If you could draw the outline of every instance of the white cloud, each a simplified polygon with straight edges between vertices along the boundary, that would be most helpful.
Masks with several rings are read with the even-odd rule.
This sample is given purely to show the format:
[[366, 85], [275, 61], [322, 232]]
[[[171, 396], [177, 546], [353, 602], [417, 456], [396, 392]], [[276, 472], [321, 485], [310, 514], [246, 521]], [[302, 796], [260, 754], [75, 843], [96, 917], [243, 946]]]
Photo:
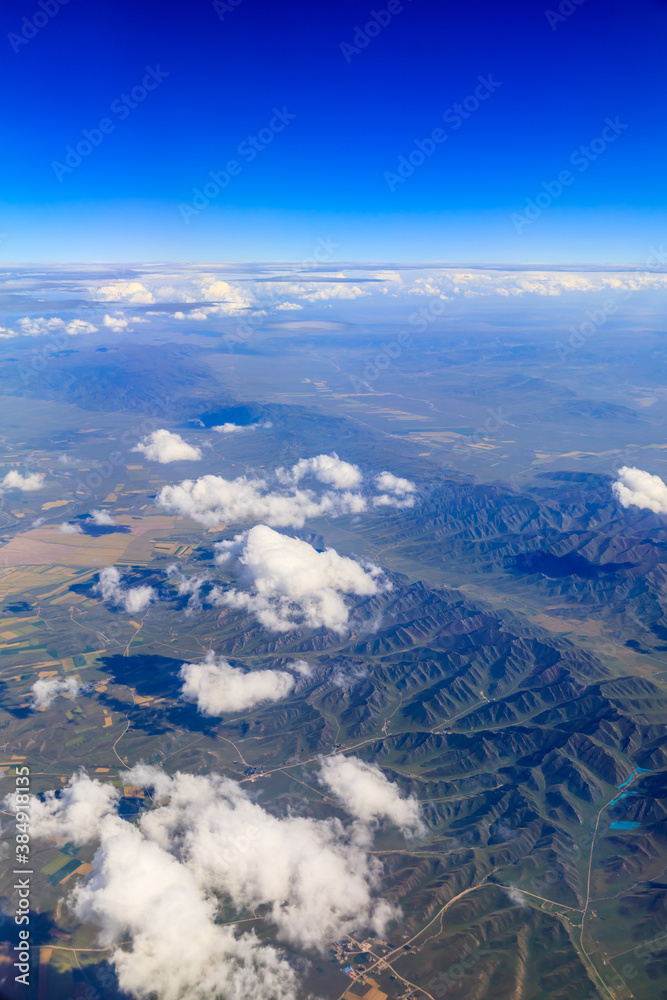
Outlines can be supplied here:
[[[55, 839], [60, 845], [70, 841], [81, 844], [95, 839], [100, 820], [114, 812], [120, 795], [114, 786], [91, 779], [84, 771], [73, 775], [62, 789], [58, 798], [54, 791], [47, 791], [43, 799], [31, 797], [31, 833], [33, 837]], [[12, 810], [14, 795], [10, 794], [5, 799], [6, 806]]]
[[101, 570], [98, 583], [93, 587], [93, 592], [100, 594], [103, 600], [121, 607], [129, 614], [135, 614], [147, 609], [156, 597], [154, 589], [150, 586], [124, 587], [121, 582], [121, 576], [117, 568], [112, 566]]
[[[119, 795], [114, 788], [81, 774], [70, 779], [59, 798], [48, 792], [44, 801], [31, 800], [32, 836], [83, 843], [99, 840], [90, 877], [69, 894], [75, 917], [99, 928], [99, 947], [110, 948], [121, 988], [139, 1000], [153, 993], [161, 1000], [212, 1000], [216, 997], [238, 1000], [293, 1000], [300, 990], [294, 971], [275, 948], [261, 944], [253, 934], [241, 933], [238, 925], [219, 925], [219, 896], [238, 914], [263, 910], [266, 922], [275, 926], [279, 937], [297, 947], [322, 951], [346, 934], [372, 929], [381, 934], [397, 911], [376, 895], [383, 869], [378, 859], [369, 854], [370, 834], [360, 823], [345, 828], [339, 821], [274, 816], [255, 803], [237, 783], [217, 775], [166, 774], [161, 769], [140, 765], [125, 773], [127, 782], [153, 788], [154, 807], [141, 815], [137, 827], [116, 815]], [[4, 801], [12, 809], [13, 795]]]
[[32, 685], [32, 700], [31, 707], [35, 710], [49, 707], [59, 695], [66, 695], [71, 698], [76, 698], [81, 691], [81, 686], [75, 678], [71, 677], [66, 679], [52, 678], [40, 678]]
[[10, 470], [4, 477], [0, 483], [0, 488], [5, 489], [18, 489], [24, 492], [28, 492], [40, 490], [43, 486], [43, 475], [38, 473], [29, 473], [24, 476], [16, 470]]
[[131, 451], [142, 453], [150, 460], [164, 464], [176, 461], [194, 461], [202, 459], [202, 453], [200, 449], [187, 443], [181, 436], [165, 429], [158, 429], [147, 436], [134, 447]]
[[304, 309], [303, 305], [286, 301], [275, 306], [276, 311], [294, 311]]
[[266, 525], [257, 525], [232, 540], [215, 543], [216, 561], [222, 564], [228, 562], [237, 570], [240, 582], [250, 589], [251, 593], [231, 589], [224, 591], [217, 589], [212, 593], [212, 600], [220, 605], [245, 610], [255, 615], [266, 628], [276, 631], [284, 631], [302, 625], [312, 628], [324, 627], [340, 633], [345, 630], [349, 614], [343, 595], [367, 596], [380, 592], [379, 568], [370, 564], [366, 569], [348, 557], [342, 556], [332, 549], [319, 552], [307, 542], [280, 534]]
[[69, 522], [65, 522], [60, 524], [58, 529], [59, 533], [66, 534], [82, 534], [83, 530], [79, 524]]
[[656, 513], [667, 514], [667, 485], [660, 477], [634, 467], [620, 467], [618, 474], [619, 478], [612, 486], [612, 490], [623, 507], [635, 506], [644, 509], [648, 509]]
[[417, 278], [412, 284], [405, 287], [405, 291], [410, 294], [427, 295], [448, 301], [457, 295], [468, 299], [480, 296], [499, 295], [506, 298], [523, 296], [529, 294], [552, 297], [570, 293], [632, 292], [654, 289], [663, 289], [667, 284], [667, 276], [663, 273], [594, 273], [590, 272], [534, 270], [512, 271], [485, 270], [481, 268], [469, 271], [449, 268]]
[[102, 286], [92, 290], [92, 299], [103, 301], [126, 301], [132, 304], [154, 304], [156, 300], [151, 292], [147, 289], [145, 285], [137, 281], [121, 281], [111, 285]]
[[189, 701], [195, 701], [200, 713], [216, 716], [231, 712], [245, 711], [265, 702], [277, 701], [287, 696], [294, 687], [294, 678], [288, 673], [275, 670], [259, 669], [247, 671], [234, 667], [223, 657], [217, 657], [210, 651], [201, 662], [183, 664], [179, 674], [183, 681], [182, 696]]
[[504, 889], [507, 895], [513, 903], [525, 907], [529, 906], [525, 894], [515, 886], [505, 886]]
[[350, 489], [359, 486], [362, 480], [362, 474], [357, 466], [340, 459], [335, 452], [329, 455], [323, 454], [307, 459], [301, 459], [289, 470], [281, 469], [277, 470], [277, 476], [283, 482], [292, 482], [297, 483], [306, 476], [312, 476], [319, 481], [338, 489]]
[[209, 578], [207, 574], [199, 576], [187, 577], [183, 574], [180, 568], [177, 564], [171, 564], [166, 570], [168, 579], [176, 581], [178, 585], [178, 596], [189, 596], [185, 611], [186, 617], [202, 609], [201, 589], [204, 584], [208, 582]]
[[[336, 282], [328, 281], [315, 280], [307, 282], [265, 282], [264, 287], [264, 293], [279, 296], [286, 296], [290, 299], [295, 299], [313, 303], [316, 302], [336, 300], [354, 300], [371, 294], [368, 288], [345, 280]], [[341, 273], [336, 276], [344, 280], [345, 275]]]
[[157, 503], [165, 510], [187, 516], [209, 527], [247, 520], [262, 520], [275, 527], [303, 527], [307, 518], [325, 515], [337, 516], [346, 513], [358, 513], [366, 509], [366, 499], [357, 493], [325, 493], [319, 497], [309, 490], [293, 490], [289, 492], [271, 492], [266, 480], [241, 477], [230, 481], [215, 475], [206, 475], [194, 481], [186, 480], [176, 485], [163, 487], [157, 497]]
[[79, 319], [67, 321], [59, 317], [52, 317], [48, 319], [41, 317], [24, 317], [18, 321], [18, 330], [9, 332], [15, 336], [41, 336], [55, 332], [63, 332], [67, 335], [72, 336], [97, 332], [97, 327], [90, 322]]
[[273, 425], [271, 421], [262, 421], [264, 422], [245, 425], [239, 425], [229, 422], [211, 427], [212, 431], [224, 434], [238, 433], [239, 432], [254, 431], [259, 428], [270, 429]]
[[93, 509], [86, 519], [87, 522], [97, 526], [111, 526], [116, 524], [114, 517], [107, 511], [99, 509]]
[[367, 823], [386, 818], [408, 835], [423, 833], [425, 829], [418, 800], [413, 797], [402, 797], [397, 786], [388, 780], [378, 766], [367, 764], [358, 758], [341, 755], [320, 758], [321, 770], [320, 782], [332, 792], [349, 814]]
[[373, 505], [378, 506], [390, 506], [401, 508], [414, 506], [416, 488], [415, 484], [404, 478], [398, 477], [388, 471], [384, 471], [375, 477], [375, 486], [381, 493], [373, 499]]
[[118, 332], [129, 329], [129, 321], [121, 314], [117, 313], [113, 315], [105, 314], [103, 320], [103, 325], [114, 332]]
[[293, 661], [285, 665], [285, 669], [290, 670], [301, 675], [301, 676], [308, 677], [312, 675], [313, 671], [311, 666], [304, 659], [298, 659], [300, 660]]
[[249, 799], [247, 792], [234, 782], [216, 775], [201, 776], [179, 773], [170, 779], [161, 769], [138, 766], [129, 773], [128, 780], [153, 786], [158, 807], [142, 815], [141, 830], [157, 843], [175, 850], [201, 883], [229, 898], [237, 911], [268, 905], [267, 919], [277, 927], [280, 938], [300, 947], [323, 950], [331, 941], [366, 925], [381, 930], [394, 912], [386, 902], [373, 900], [372, 890], [379, 887], [381, 865], [367, 853], [371, 842], [369, 832], [357, 823], [346, 829], [337, 820], [315, 820], [304, 817], [277, 818]]

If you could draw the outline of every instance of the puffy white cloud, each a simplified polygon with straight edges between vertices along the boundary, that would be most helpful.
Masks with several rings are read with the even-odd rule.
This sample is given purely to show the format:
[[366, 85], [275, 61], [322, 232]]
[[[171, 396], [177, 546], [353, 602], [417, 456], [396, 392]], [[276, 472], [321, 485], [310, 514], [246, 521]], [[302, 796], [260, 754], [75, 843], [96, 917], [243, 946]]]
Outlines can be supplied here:
[[414, 506], [416, 489], [415, 484], [404, 478], [398, 477], [388, 471], [384, 471], [375, 477], [375, 486], [381, 493], [373, 499], [373, 505], [378, 506], [390, 506], [401, 508]]
[[116, 567], [107, 567], [101, 571], [98, 582], [93, 588], [93, 592], [100, 594], [103, 600], [121, 607], [129, 614], [135, 614], [147, 609], [156, 598], [155, 589], [146, 585], [128, 588], [123, 586], [121, 582], [121, 575]]
[[358, 758], [340, 754], [322, 758], [320, 780], [334, 795], [349, 814], [367, 823], [386, 818], [408, 835], [425, 832], [418, 799], [411, 797], [402, 797], [397, 786], [388, 780], [379, 767], [364, 762]]
[[99, 840], [90, 877], [71, 892], [69, 899], [78, 920], [98, 926], [100, 947], [110, 948], [121, 988], [139, 1000], [155, 993], [160, 1000], [293, 1000], [300, 988], [293, 970], [276, 949], [260, 943], [253, 934], [241, 933], [238, 926], [217, 924], [220, 896], [239, 914], [265, 909], [265, 920], [276, 927], [279, 937], [297, 947], [323, 950], [346, 933], [357, 933], [370, 928], [381, 934], [397, 911], [376, 895], [383, 868], [370, 853], [369, 831], [358, 823], [346, 828], [338, 821], [295, 817], [277, 818], [252, 801], [239, 784], [216, 775], [165, 774], [161, 769], [139, 765], [124, 775], [128, 782], [153, 788], [154, 808], [141, 815], [137, 826], [117, 816], [118, 791], [83, 774], [73, 777], [58, 797], [49, 792], [43, 802], [32, 799], [32, 835], [82, 843]]
[[322, 949], [344, 934], [364, 926], [382, 930], [395, 911], [385, 902], [373, 899], [373, 890], [379, 887], [381, 865], [367, 853], [371, 842], [368, 831], [356, 824], [346, 829], [337, 820], [315, 820], [304, 817], [277, 818], [250, 800], [247, 793], [237, 783], [215, 775], [203, 776], [178, 773], [171, 779], [161, 769], [138, 766], [131, 771], [127, 780], [153, 786], [158, 808], [142, 815], [141, 830], [161, 846], [175, 850], [201, 883], [225, 895], [237, 911], [269, 906], [268, 920], [278, 928], [279, 937], [301, 947]]
[[292, 675], [282, 671], [267, 669], [258, 669], [247, 671], [234, 667], [224, 657], [218, 657], [210, 650], [202, 661], [183, 664], [179, 674], [183, 681], [182, 695], [186, 700], [196, 702], [199, 711], [206, 715], [218, 716], [230, 712], [245, 711], [263, 703], [281, 700], [293, 689], [295, 681]]
[[92, 290], [92, 297], [97, 300], [104, 301], [126, 301], [132, 304], [154, 304], [156, 300], [153, 295], [143, 283], [136, 281], [120, 281], [111, 285], [102, 286]]
[[97, 526], [111, 526], [116, 524], [115, 519], [108, 511], [100, 509], [93, 509], [86, 519], [87, 522]]
[[323, 454], [307, 459], [301, 459], [289, 470], [281, 469], [277, 470], [277, 476], [281, 481], [297, 483], [306, 476], [312, 476], [319, 481], [338, 489], [352, 489], [360, 485], [362, 480], [362, 474], [357, 466], [340, 459], [335, 452], [329, 455]]
[[59, 533], [66, 534], [82, 534], [84, 529], [78, 524], [69, 522], [65, 522], [60, 524], [58, 529]]
[[275, 306], [276, 311], [294, 311], [301, 310], [304, 308], [301, 304], [286, 301]]
[[217, 589], [212, 593], [212, 600], [220, 605], [245, 610], [255, 615], [265, 627], [275, 631], [286, 631], [299, 625], [315, 628], [323, 626], [337, 632], [344, 632], [349, 614], [343, 595], [367, 596], [378, 593], [381, 588], [379, 567], [370, 565], [366, 568], [348, 557], [342, 556], [332, 549], [319, 552], [307, 542], [282, 535], [266, 525], [257, 525], [232, 540], [216, 543], [216, 559], [220, 564], [229, 562], [238, 572], [240, 582], [250, 589], [251, 593], [231, 589], [224, 591]]
[[64, 679], [56, 678], [40, 678], [32, 685], [32, 698], [31, 707], [35, 710], [48, 708], [59, 695], [66, 695], [71, 698], [76, 698], [82, 689], [80, 684], [74, 677]]
[[[90, 778], [84, 770], [73, 776], [62, 789], [58, 798], [54, 791], [48, 791], [42, 801], [34, 796], [31, 800], [31, 836], [55, 839], [60, 845], [71, 841], [80, 845], [95, 839], [101, 820], [115, 811], [120, 794], [113, 786]], [[14, 793], [6, 796], [5, 803], [8, 808], [13, 808]]]
[[242, 477], [232, 480], [209, 474], [195, 480], [186, 480], [176, 485], [163, 487], [157, 497], [157, 503], [165, 510], [187, 516], [209, 527], [247, 520], [262, 520], [275, 527], [303, 527], [307, 518], [328, 515], [334, 516], [346, 513], [358, 513], [366, 509], [366, 499], [359, 494], [350, 492], [326, 493], [318, 497], [312, 491], [295, 489], [290, 492], [272, 491], [264, 479]]
[[667, 485], [660, 477], [634, 467], [625, 466], [619, 469], [617, 481], [612, 485], [612, 489], [622, 506], [626, 508], [632, 506], [650, 510], [656, 513], [667, 513]]
[[28, 492], [40, 490], [43, 486], [43, 475], [38, 473], [30, 473], [23, 475], [16, 470], [10, 470], [4, 477], [0, 483], [0, 489], [18, 489], [24, 492]]
[[51, 317], [47, 319], [43, 317], [24, 317], [17, 322], [18, 329], [6, 331], [6, 336], [41, 336], [58, 332], [64, 333], [69, 336], [73, 336], [97, 332], [97, 327], [85, 320], [77, 319], [67, 321], [59, 317]]
[[[211, 474], [162, 488], [157, 497], [157, 503], [166, 510], [190, 517], [209, 527], [246, 520], [262, 521], [273, 527], [302, 527], [308, 518], [363, 513], [371, 502], [376, 506], [410, 507], [414, 505], [416, 488], [410, 481], [385, 472], [375, 477], [375, 487], [385, 492], [369, 498], [360, 489], [363, 478], [358, 466], [340, 459], [336, 453], [301, 459], [291, 467], [276, 469], [275, 478], [282, 488], [274, 489], [266, 479], [243, 476], [231, 481]], [[298, 484], [307, 477], [333, 489], [319, 494]], [[233, 433], [243, 429], [231, 424], [216, 425], [213, 430], [222, 433]], [[252, 424], [247, 429], [271, 425]]]
[[114, 332], [118, 332], [129, 329], [129, 321], [121, 314], [116, 313], [115, 315], [105, 314], [103, 320], [103, 325]]
[[144, 454], [147, 459], [164, 464], [176, 461], [193, 461], [202, 459], [202, 453], [200, 449], [187, 443], [181, 436], [165, 429], [158, 429], [147, 436], [134, 447], [132, 451]]

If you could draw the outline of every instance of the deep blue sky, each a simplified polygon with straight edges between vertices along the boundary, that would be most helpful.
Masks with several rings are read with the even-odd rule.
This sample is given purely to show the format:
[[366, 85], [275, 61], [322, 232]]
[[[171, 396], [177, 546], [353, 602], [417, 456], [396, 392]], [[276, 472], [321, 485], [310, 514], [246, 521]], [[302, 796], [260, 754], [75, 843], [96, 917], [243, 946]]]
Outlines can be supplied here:
[[[408, 0], [369, 44], [348, 62], [340, 49], [386, 0], [235, 1], [221, 21], [211, 1], [69, 0], [25, 45], [9, 38], [40, 10], [37, 0], [13, 0], [2, 10], [2, 148], [0, 202], [0, 256], [9, 260], [88, 259], [300, 259], [309, 255], [317, 238], [329, 236], [338, 244], [335, 259], [513, 261], [641, 261], [660, 242], [667, 244], [664, 50], [667, 31], [667, 0], [559, 0], [568, 16], [551, 28], [544, 11], [560, 9], [548, 0]], [[186, 225], [179, 208], [233, 157], [242, 167], [226, 189]], [[394, 192], [383, 176], [438, 126], [448, 137]], [[511, 220], [542, 187], [569, 167], [575, 179], [536, 219], [518, 230]], [[58, 179], [52, 165], [107, 116], [115, 128], [75, 169]], [[251, 163], [237, 152], [240, 142], [269, 124], [275, 106], [297, 116]], [[442, 121], [443, 112], [473, 93], [480, 74], [502, 84], [457, 130]], [[601, 134], [607, 117], [628, 126], [584, 172], [568, 162], [573, 151]], [[170, 74], [122, 121], [112, 102], [141, 83], [148, 65]]]

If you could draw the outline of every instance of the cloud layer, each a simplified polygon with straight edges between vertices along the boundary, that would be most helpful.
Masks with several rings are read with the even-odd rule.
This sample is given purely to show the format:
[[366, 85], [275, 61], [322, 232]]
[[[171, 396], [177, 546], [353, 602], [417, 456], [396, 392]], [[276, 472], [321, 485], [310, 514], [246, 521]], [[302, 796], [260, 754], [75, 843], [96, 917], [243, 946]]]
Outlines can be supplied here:
[[660, 477], [634, 467], [623, 466], [618, 472], [619, 479], [612, 485], [612, 490], [623, 507], [635, 506], [644, 509], [648, 509], [656, 513], [667, 513], [667, 485]]
[[[372, 929], [381, 934], [397, 911], [377, 896], [383, 866], [370, 852], [371, 834], [361, 822], [345, 827], [336, 819], [316, 820], [305, 817], [275, 817], [253, 801], [239, 784], [216, 775], [166, 774], [161, 769], [140, 765], [124, 774], [128, 782], [153, 789], [154, 808], [142, 814], [136, 826], [118, 816], [119, 791], [82, 773], [69, 780], [59, 797], [50, 791], [43, 800], [31, 800], [32, 836], [81, 843], [98, 842], [90, 877], [70, 893], [69, 901], [78, 920], [98, 926], [100, 947], [110, 948], [121, 988], [138, 999], [155, 993], [160, 1000], [212, 1000], [219, 997], [260, 1000], [294, 1000], [299, 988], [293, 969], [276, 949], [260, 943], [254, 934], [242, 933], [237, 925], [219, 925], [219, 897], [239, 915], [262, 912], [264, 921], [275, 928], [278, 938], [302, 949], [323, 951], [343, 935]], [[4, 800], [7, 808], [15, 808], [11, 794]]]
[[372, 565], [365, 567], [331, 549], [319, 552], [307, 542], [285, 536], [265, 525], [258, 525], [228, 541], [216, 543], [216, 562], [232, 566], [238, 574], [240, 582], [251, 592], [216, 589], [211, 596], [217, 604], [252, 612], [265, 627], [275, 631], [286, 631], [299, 625], [315, 628], [324, 627], [340, 633], [345, 630], [349, 613], [343, 595], [371, 596], [381, 590], [379, 567]]

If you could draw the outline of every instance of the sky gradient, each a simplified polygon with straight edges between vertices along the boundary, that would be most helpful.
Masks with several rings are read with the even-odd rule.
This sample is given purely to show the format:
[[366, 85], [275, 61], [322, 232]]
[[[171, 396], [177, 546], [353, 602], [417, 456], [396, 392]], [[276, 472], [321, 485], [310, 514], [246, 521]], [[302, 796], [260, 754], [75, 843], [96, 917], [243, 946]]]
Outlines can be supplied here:
[[658, 0], [583, 0], [449, 3], [424, 0], [274, 4], [273, 0], [194, 1], [190, 4], [109, 2], [13, 3], [2, 11], [4, 105], [0, 203], [0, 258], [7, 260], [300, 260], [310, 256], [319, 238], [336, 243], [335, 259], [542, 262], [644, 262], [653, 247], [667, 242], [663, 189], [666, 166], [663, 58], [667, 4]]

